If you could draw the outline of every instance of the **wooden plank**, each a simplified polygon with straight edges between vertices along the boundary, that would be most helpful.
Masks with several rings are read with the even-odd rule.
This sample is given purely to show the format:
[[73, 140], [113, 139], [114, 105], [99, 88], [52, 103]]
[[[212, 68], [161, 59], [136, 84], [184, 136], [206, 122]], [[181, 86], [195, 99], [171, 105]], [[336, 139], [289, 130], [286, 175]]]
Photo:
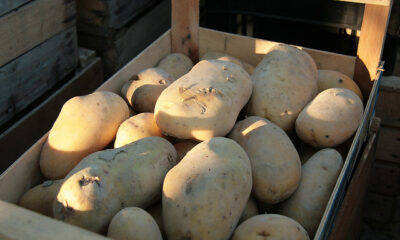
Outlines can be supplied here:
[[84, 48], [80, 48], [78, 49], [79, 53], [79, 65], [81, 68], [85, 68], [87, 65], [91, 64], [96, 57], [96, 52], [93, 50]]
[[[373, 167], [372, 174], [373, 177], [370, 184], [369, 191], [376, 193], [388, 195], [393, 196], [399, 195], [400, 191], [400, 164], [396, 164], [391, 162], [376, 160], [376, 161]], [[400, 142], [399, 145], [400, 147]]]
[[65, 224], [60, 221], [55, 220], [40, 214], [28, 210], [6, 202], [0, 201], [0, 238], [6, 240], [29, 240], [33, 239], [50, 240], [56, 239], [63, 240], [71, 239], [90, 240], [110, 239], [100, 235], [69, 224]]
[[164, 0], [157, 5], [136, 21], [120, 30], [118, 34], [111, 38], [105, 38], [89, 34], [79, 34], [79, 41], [80, 45], [97, 51], [103, 59], [105, 75], [110, 76], [117, 71], [127, 63], [155, 40], [162, 34], [170, 28], [171, 9], [170, 0]]
[[389, 6], [390, 4], [390, 0], [334, 0], [337, 1], [347, 2], [360, 3], [367, 4], [378, 5]]
[[71, 0], [36, 0], [24, 6], [19, 10], [6, 15], [0, 19], [0, 32], [5, 34], [0, 34], [0, 66], [5, 64], [41, 43], [67, 28], [75, 25], [75, 17], [76, 13], [75, 6], [75, 1]]
[[364, 217], [366, 221], [370, 222], [374, 222], [387, 224], [391, 222], [394, 216], [395, 211], [397, 202], [395, 197], [382, 195], [380, 194], [369, 192], [366, 198], [366, 202], [365, 209], [367, 209], [364, 213]]
[[363, 19], [357, 53], [357, 58], [354, 75], [354, 79], [360, 88], [364, 96], [368, 96], [372, 85], [372, 82], [375, 78], [377, 70], [380, 64], [387, 27], [391, 8], [391, 4], [386, 6], [366, 4], [364, 11]]
[[[200, 46], [199, 52], [200, 56], [204, 55], [206, 52], [211, 51], [225, 52], [234, 56], [255, 66], [260, 62], [269, 49], [279, 43], [270, 41], [232, 34], [204, 28], [200, 28], [199, 32]], [[355, 57], [318, 50], [300, 47], [310, 54], [314, 59], [319, 69], [329, 69], [341, 72], [351, 77], [353, 76], [355, 63]]]
[[384, 76], [381, 83], [379, 96], [376, 109], [376, 114], [381, 118], [383, 122], [383, 126], [393, 127], [396, 126], [400, 129], [400, 103], [400, 87], [400, 77], [394, 76]]
[[171, 34], [172, 52], [179, 52], [183, 53], [191, 58], [193, 62], [197, 62], [199, 58], [199, 0], [172, 0], [171, 3], [172, 12], [171, 21]]
[[1, 16], [9, 12], [14, 10], [24, 4], [32, 0], [3, 0], [1, 1], [0, 2], [0, 16]]
[[367, 191], [371, 171], [374, 161], [374, 149], [375, 151], [377, 133], [379, 128], [380, 120], [376, 117], [372, 123], [370, 130], [370, 136], [367, 144], [366, 145], [357, 168], [348, 187], [347, 192], [335, 221], [334, 227], [330, 236], [330, 240], [357, 239], [357, 233], [356, 229], [359, 228], [362, 215], [363, 199]]
[[41, 44], [30, 51], [0, 68], [0, 125], [13, 118], [27, 106], [58, 82], [64, 78], [76, 68], [78, 59], [76, 30], [75, 26], [67, 29]]
[[[22, 194], [26, 192], [31, 187], [40, 183], [43, 179], [39, 167], [39, 158], [41, 149], [47, 137], [48, 133], [46, 133], [20, 157], [4, 172], [0, 176], [0, 200], [16, 203]], [[170, 35], [170, 31], [168, 31], [154, 42], [140, 54], [135, 58], [100, 87], [95, 91], [102, 91], [107, 90], [119, 93], [122, 86], [133, 75], [146, 68], [154, 66], [164, 57], [171, 52]]]
[[[5, 170], [22, 154], [31, 146], [51, 128], [59, 113], [63, 104], [69, 99], [75, 96], [88, 94], [92, 92], [103, 83], [103, 75], [102, 66], [100, 58], [94, 58], [91, 62], [87, 64], [85, 68], [78, 70], [74, 77], [67, 82], [67, 83], [57, 90], [49, 97], [47, 99], [0, 135], [0, 151], [2, 154], [2, 158], [0, 164], [0, 173]], [[12, 152], [8, 150], [12, 148]]]
[[382, 128], [379, 134], [376, 158], [381, 160], [390, 161], [396, 163], [400, 163], [400, 129], [398, 128], [382, 127]]

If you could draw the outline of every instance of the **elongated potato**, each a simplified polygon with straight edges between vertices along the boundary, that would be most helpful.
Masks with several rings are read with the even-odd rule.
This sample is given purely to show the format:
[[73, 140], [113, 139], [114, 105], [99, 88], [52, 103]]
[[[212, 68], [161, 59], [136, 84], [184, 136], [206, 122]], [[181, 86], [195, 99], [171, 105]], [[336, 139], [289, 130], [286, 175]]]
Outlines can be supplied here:
[[259, 240], [263, 239], [274, 240], [309, 240], [309, 236], [302, 226], [294, 220], [284, 216], [276, 214], [264, 214], [255, 216], [247, 220], [238, 226], [233, 235], [232, 240]]
[[162, 92], [156, 104], [155, 111], [155, 119], [157, 124], [164, 133], [182, 139], [196, 139], [201, 141], [218, 136], [224, 136], [232, 129], [240, 111], [250, 97], [252, 90], [252, 86], [249, 75], [242, 68], [235, 64], [229, 62], [218, 60], [203, 60], [194, 66], [190, 72], [170, 85], [169, 87]]
[[75, 97], [67, 101], [64, 105], [50, 132], [48, 137], [41, 151], [40, 160], [40, 167], [43, 174], [50, 179], [60, 179], [65, 177], [71, 169], [75, 167], [83, 158], [92, 153], [101, 150], [106, 146], [114, 139], [119, 126], [129, 115], [129, 110], [127, 105], [123, 99], [115, 93], [105, 91], [101, 92], [96, 92], [85, 96]]
[[296, 132], [300, 139], [316, 148], [333, 147], [345, 142], [349, 138], [350, 138], [357, 129], [362, 119], [363, 111], [363, 105], [359, 97], [350, 90], [341, 88], [332, 88], [322, 92], [303, 109], [296, 121]]
[[99, 232], [105, 232], [111, 219], [120, 209], [131, 206], [144, 207], [148, 206], [160, 199], [163, 180], [168, 170], [176, 164], [176, 152], [172, 144], [160, 137], [148, 137], [139, 140], [120, 148], [102, 151], [94, 153], [84, 159], [69, 173], [60, 189], [53, 207], [54, 215], [56, 219], [94, 231]]
[[217, 52], [206, 52], [201, 58], [200, 60], [208, 60], [217, 59], [219, 60], [231, 62], [236, 64], [242, 67], [244, 67], [241, 61], [235, 57], [225, 53]]
[[152, 136], [156, 136], [163, 137], [161, 130], [159, 129], [154, 120], [154, 113], [141, 113], [130, 118], [124, 121], [120, 126], [117, 132], [115, 141], [114, 148], [118, 148], [143, 138]]
[[229, 136], [243, 147], [247, 153], [251, 162], [253, 182], [253, 194], [259, 201], [270, 204], [274, 204], [282, 201], [289, 197], [296, 189], [300, 181], [301, 173], [301, 163], [296, 149], [290, 139], [283, 130], [269, 120], [255, 116], [251, 116], [237, 123]]
[[278, 44], [270, 49], [261, 62], [257, 66], [252, 75], [253, 87], [253, 94], [247, 106], [247, 115], [264, 117], [273, 122], [286, 131], [292, 131], [295, 121], [300, 112], [306, 105], [317, 93], [317, 70], [315, 62], [306, 52], [285, 44]]
[[341, 156], [335, 149], [323, 149], [314, 154], [302, 167], [302, 178], [298, 189], [286, 202], [282, 203], [280, 213], [297, 221], [307, 230], [310, 236], [314, 236], [324, 212], [330, 196], [335, 185], [338, 176], [342, 167], [343, 161]]
[[179, 163], [182, 160], [187, 153], [188, 152], [195, 146], [199, 143], [198, 142], [190, 140], [187, 140], [174, 144], [174, 146], [177, 152], [178, 157], [177, 158]]
[[250, 196], [245, 207], [239, 220], [239, 224], [248, 219], [259, 214], [258, 207], [256, 201], [251, 197]]
[[164, 226], [169, 240], [182, 239], [189, 239], [193, 240], [204, 239], [228, 239], [235, 227], [241, 215], [250, 194], [252, 182], [250, 162], [244, 150], [236, 143], [232, 140], [226, 138], [216, 137], [198, 144], [190, 151], [186, 155], [179, 164], [169, 171], [164, 181], [162, 203], [163, 210]]
[[19, 205], [30, 210], [37, 212], [50, 217], [53, 217], [53, 212], [52, 205], [57, 195], [63, 181], [64, 180], [58, 180], [54, 181], [48, 180], [41, 184], [34, 187], [29, 190], [23, 195], [19, 201]]
[[142, 240], [162, 240], [161, 234], [156, 222], [151, 215], [144, 210], [140, 208], [136, 207], [129, 207], [121, 210], [113, 217], [109, 226], [107, 236], [117, 240], [125, 240], [129, 239]]
[[159, 96], [164, 89], [172, 82], [173, 82], [173, 78], [169, 74], [163, 70], [159, 68], [149, 68], [142, 71], [138, 74], [138, 80], [129, 81], [125, 83], [121, 90], [121, 94], [125, 97], [134, 110], [138, 112], [153, 112], [155, 104]]
[[356, 83], [349, 77], [339, 72], [331, 70], [318, 70], [318, 92], [321, 92], [327, 89], [332, 88], [344, 88], [348, 89], [352, 91], [359, 96], [362, 101], [363, 97], [360, 89]]
[[178, 79], [190, 71], [193, 66], [193, 63], [190, 58], [185, 55], [181, 53], [172, 53], [163, 58], [157, 66], [157, 67], [162, 69], [168, 73], [176, 80]]

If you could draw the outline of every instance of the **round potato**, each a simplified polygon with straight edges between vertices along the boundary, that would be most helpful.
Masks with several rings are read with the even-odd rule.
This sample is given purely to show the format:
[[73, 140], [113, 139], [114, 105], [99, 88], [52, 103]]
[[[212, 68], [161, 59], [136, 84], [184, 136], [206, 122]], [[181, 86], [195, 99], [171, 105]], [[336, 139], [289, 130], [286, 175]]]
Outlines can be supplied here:
[[231, 62], [236, 64], [242, 67], [244, 67], [241, 61], [238, 59], [237, 58], [225, 53], [215, 52], [206, 52], [202, 57], [200, 60], [208, 60], [217, 59], [219, 60]]
[[363, 105], [359, 97], [350, 90], [341, 88], [332, 88], [322, 92], [302, 110], [296, 122], [296, 132], [300, 139], [316, 148], [334, 147], [344, 142], [353, 135], [353, 134], [357, 129], [362, 119], [363, 111]]
[[155, 109], [155, 119], [157, 124], [164, 133], [182, 139], [195, 139], [201, 141], [205, 140], [218, 136], [225, 136], [233, 127], [240, 111], [251, 96], [252, 88], [250, 77], [244, 69], [237, 65], [226, 61], [216, 60], [203, 60], [194, 66], [190, 72], [170, 85], [167, 89], [164, 90], [157, 101]]
[[253, 84], [253, 94], [247, 106], [247, 115], [263, 117], [273, 122], [287, 132], [294, 128], [295, 121], [300, 112], [306, 105], [317, 93], [317, 78], [318, 74], [316, 64], [306, 52], [285, 44], [277, 44], [269, 50], [269, 51], [258, 65], [251, 76]]
[[184, 157], [192, 148], [198, 144], [198, 142], [190, 140], [187, 140], [174, 144], [174, 146], [177, 152], [178, 156], [178, 162], [180, 162]]
[[128, 207], [130, 208], [125, 208], [118, 212], [112, 219], [110, 224], [108, 228], [108, 232], [107, 236], [117, 240], [125, 240], [129, 239], [142, 240], [162, 240], [161, 234], [156, 222], [151, 215], [144, 210], [140, 208], [136, 207]]
[[60, 179], [65, 177], [83, 158], [92, 153], [101, 150], [106, 146], [114, 139], [120, 124], [129, 117], [129, 110], [128, 106], [122, 98], [116, 94], [111, 92], [103, 91], [93, 93], [85, 96], [75, 97], [67, 101], [64, 105], [48, 136], [46, 141], [42, 148], [40, 156], [40, 168], [44, 176], [50, 179]]
[[216, 137], [205, 141], [197, 145], [190, 151], [186, 155], [174, 168], [169, 171], [164, 181], [162, 202], [164, 225], [168, 239], [189, 239], [193, 240], [206, 239], [228, 239], [239, 220], [250, 194], [252, 183], [250, 162], [245, 152], [237, 143], [230, 139], [220, 137]]
[[330, 196], [334, 187], [342, 167], [343, 161], [341, 156], [335, 149], [323, 149], [314, 154], [302, 167], [302, 178], [298, 189], [286, 202], [282, 203], [280, 213], [293, 219], [300, 223], [308, 232], [310, 236], [314, 236], [324, 212]]
[[360, 89], [356, 83], [349, 77], [339, 72], [331, 70], [318, 70], [318, 91], [321, 92], [330, 88], [344, 88], [348, 89], [352, 91], [359, 96], [362, 101], [363, 97]]
[[124, 121], [120, 126], [117, 132], [115, 141], [114, 148], [118, 148], [143, 138], [152, 136], [156, 136], [163, 137], [161, 130], [158, 127], [155, 122], [153, 113], [141, 113], [130, 118]]
[[282, 201], [289, 197], [296, 189], [300, 181], [301, 173], [301, 163], [296, 149], [287, 134], [280, 128], [269, 120], [255, 116], [251, 116], [237, 123], [229, 136], [231, 138], [237, 142], [244, 148], [248, 155], [252, 166], [253, 188], [253, 195], [259, 201], [270, 204], [274, 204]]
[[172, 53], [163, 58], [157, 66], [158, 67], [162, 69], [168, 73], [176, 80], [178, 79], [190, 71], [193, 66], [193, 63], [190, 58], [185, 55], [181, 53]]
[[245, 221], [237, 227], [233, 235], [232, 240], [257, 240], [261, 239], [276, 240], [309, 240], [309, 236], [302, 226], [294, 220], [284, 216], [276, 214], [264, 214], [255, 216]]

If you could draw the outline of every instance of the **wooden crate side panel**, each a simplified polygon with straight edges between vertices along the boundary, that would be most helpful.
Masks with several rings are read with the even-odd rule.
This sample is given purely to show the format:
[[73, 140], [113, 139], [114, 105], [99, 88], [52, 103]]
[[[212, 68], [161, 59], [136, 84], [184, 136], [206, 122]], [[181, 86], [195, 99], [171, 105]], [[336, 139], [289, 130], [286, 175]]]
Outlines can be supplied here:
[[396, 208], [396, 199], [395, 197], [380, 195], [382, 194], [373, 193], [369, 192], [366, 199], [366, 203], [364, 213], [364, 219], [369, 222], [388, 223], [390, 223], [393, 219]]
[[392, 127], [396, 126], [400, 129], [400, 77], [392, 76], [385, 76], [382, 80], [376, 109], [376, 113], [382, 120], [384, 126], [392, 126]]
[[[103, 83], [103, 75], [102, 66], [100, 58], [95, 58], [83, 69], [77, 72], [73, 78], [55, 92], [41, 104], [0, 135], [0, 151], [2, 154], [2, 159], [0, 163], [0, 173], [5, 170], [22, 154], [49, 130], [56, 119], [64, 103], [69, 99], [75, 96], [88, 94], [92, 92]], [[12, 148], [12, 152], [8, 150]]]
[[26, 5], [19, 10], [6, 15], [0, 19], [0, 32], [2, 33], [0, 36], [0, 66], [5, 64], [36, 46], [46, 40], [69, 27], [75, 25], [75, 15], [76, 17], [75, 1], [71, 0], [36, 0]]
[[48, 217], [6, 202], [0, 201], [0, 238], [6, 240], [14, 240], [33, 239], [50, 240], [54, 239], [63, 240], [71, 239], [90, 240], [104, 240], [108, 238], [72, 225], [61, 222]]
[[389, 161], [400, 164], [400, 129], [396, 128], [382, 127], [379, 134], [376, 158], [382, 160]]
[[389, 195], [393, 196], [400, 195], [400, 164], [396, 164], [391, 162], [377, 160], [374, 165], [371, 176], [371, 182], [369, 187], [369, 191], [382, 194]]
[[0, 2], [0, 16], [14, 10], [15, 9], [28, 2], [32, 0], [3, 0], [1, 1]]
[[71, 27], [55, 36], [32, 50], [21, 56], [4, 66], [0, 68], [0, 125], [10, 119], [45, 92], [65, 77], [76, 68], [78, 59], [76, 29], [75, 27]]
[[[41, 138], [10, 166], [5, 172], [0, 175], [0, 200], [16, 203], [22, 194], [26, 192], [31, 187], [40, 183], [43, 179], [39, 167], [39, 158], [41, 149], [47, 137], [48, 133], [47, 133]], [[167, 31], [158, 39], [112, 77], [100, 86], [96, 91], [103, 91], [105, 90], [119, 93], [122, 86], [129, 78], [131, 76], [146, 68], [154, 66], [164, 57], [171, 52], [170, 31]]]
[[[221, 32], [204, 28], [200, 28], [199, 34], [200, 48], [199, 53], [200, 57], [209, 51], [213, 51], [226, 52], [234, 56], [255, 66], [259, 63], [267, 52], [278, 43], [270, 41]], [[341, 72], [353, 78], [355, 62], [355, 57], [338, 54], [317, 50], [305, 48], [302, 48], [312, 56], [316, 63], [319, 69], [329, 69]]]
[[104, 18], [106, 17], [107, 7], [108, 9], [107, 2], [108, 1], [98, 0], [76, 0], [77, 15], [78, 21], [78, 26], [80, 22], [81, 23], [89, 23], [95, 26], [99, 26], [104, 25]]

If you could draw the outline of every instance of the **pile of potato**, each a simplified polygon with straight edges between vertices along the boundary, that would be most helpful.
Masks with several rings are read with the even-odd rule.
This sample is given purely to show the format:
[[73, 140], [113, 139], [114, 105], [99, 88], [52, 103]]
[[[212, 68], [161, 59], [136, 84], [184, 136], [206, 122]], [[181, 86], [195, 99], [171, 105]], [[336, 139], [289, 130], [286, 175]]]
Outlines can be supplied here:
[[[186, 55], [176, 53], [166, 56], [156, 67], [145, 69], [127, 81], [121, 90], [121, 95], [105, 91], [74, 98], [65, 103], [42, 149], [40, 160], [41, 171], [49, 180], [29, 190], [20, 200], [20, 205], [27, 208], [68, 223], [118, 239], [262, 239], [307, 239], [315, 234], [343, 164], [342, 156], [336, 149], [346, 148], [341, 145], [353, 135], [360, 123], [363, 112], [362, 95], [356, 84], [349, 78], [338, 72], [327, 70], [318, 70], [314, 61], [306, 52], [286, 44], [278, 44], [270, 50], [256, 67], [224, 53], [209, 52], [195, 66]], [[132, 108], [137, 114], [129, 116]], [[268, 212], [260, 209], [267, 206]]]

